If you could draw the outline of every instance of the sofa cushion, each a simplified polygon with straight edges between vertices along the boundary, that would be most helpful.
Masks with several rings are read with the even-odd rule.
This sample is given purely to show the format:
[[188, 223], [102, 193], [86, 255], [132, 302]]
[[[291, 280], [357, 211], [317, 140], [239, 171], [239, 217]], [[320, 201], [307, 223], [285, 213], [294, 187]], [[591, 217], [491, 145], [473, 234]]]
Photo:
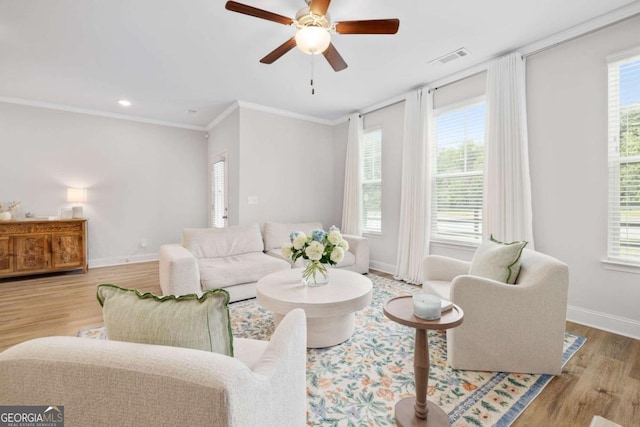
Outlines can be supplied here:
[[473, 257], [469, 271], [469, 275], [483, 277], [510, 284], [515, 284], [520, 268], [520, 263], [521, 253], [528, 242], [519, 242], [505, 243], [497, 241], [491, 236], [489, 240], [484, 242], [477, 250]]
[[203, 290], [221, 288], [246, 283], [256, 282], [265, 275], [278, 271], [291, 269], [289, 263], [282, 259], [277, 259], [260, 252], [225, 257], [221, 258], [203, 258], [198, 261], [200, 274], [200, 278]]
[[[355, 255], [347, 250], [341, 262], [332, 267], [338, 268], [347, 267], [351, 266], [355, 264]], [[273, 249], [266, 252], [265, 253], [275, 258], [280, 259], [287, 261], [290, 265], [294, 265], [291, 260], [284, 257], [282, 253], [280, 248], [276, 249]], [[295, 262], [295, 267], [303, 268], [303, 259], [301, 258]]]
[[252, 224], [247, 226], [232, 226], [224, 228], [192, 229], [184, 229], [182, 237], [182, 244], [187, 249], [198, 259], [224, 257], [249, 253], [262, 252], [263, 248], [262, 236], [258, 224]]
[[203, 293], [199, 298], [196, 294], [158, 297], [150, 293], [141, 294], [138, 290], [122, 288], [111, 284], [98, 285], [97, 298], [102, 307], [106, 332], [109, 339], [128, 342], [181, 347], [213, 352], [233, 356], [233, 340], [228, 309], [229, 295], [225, 290], [218, 289]]
[[263, 227], [264, 250], [269, 251], [273, 249], [281, 248], [283, 244], [290, 241], [290, 233], [293, 231], [301, 231], [310, 236], [310, 231], [314, 229], [323, 229], [322, 224], [318, 222], [306, 223], [288, 223], [266, 222]]

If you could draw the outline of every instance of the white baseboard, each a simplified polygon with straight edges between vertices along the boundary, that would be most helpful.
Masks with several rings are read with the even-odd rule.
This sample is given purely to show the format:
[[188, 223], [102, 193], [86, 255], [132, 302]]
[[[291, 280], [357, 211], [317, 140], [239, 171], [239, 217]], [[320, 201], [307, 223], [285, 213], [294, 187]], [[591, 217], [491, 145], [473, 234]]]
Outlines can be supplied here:
[[636, 339], [640, 339], [640, 322], [635, 320], [621, 317], [605, 313], [569, 305], [567, 309], [567, 320], [576, 323], [603, 330]]
[[369, 265], [370, 269], [378, 270], [379, 271], [390, 274], [395, 274], [395, 265], [390, 264], [376, 261], [372, 260], [370, 260]]
[[110, 266], [130, 264], [135, 263], [139, 263], [152, 261], [156, 261], [160, 258], [158, 253], [152, 253], [150, 254], [145, 254], [128, 256], [124, 256], [112, 258], [90, 259], [88, 261], [88, 266], [90, 269], [93, 268]]

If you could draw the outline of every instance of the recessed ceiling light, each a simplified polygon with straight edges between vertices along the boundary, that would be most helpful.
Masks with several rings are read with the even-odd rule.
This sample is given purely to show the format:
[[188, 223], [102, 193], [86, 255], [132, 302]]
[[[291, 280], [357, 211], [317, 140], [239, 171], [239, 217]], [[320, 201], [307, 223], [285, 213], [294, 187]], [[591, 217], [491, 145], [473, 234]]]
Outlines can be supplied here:
[[122, 106], [127, 107], [131, 105], [131, 102], [125, 99], [122, 99], [117, 102]]

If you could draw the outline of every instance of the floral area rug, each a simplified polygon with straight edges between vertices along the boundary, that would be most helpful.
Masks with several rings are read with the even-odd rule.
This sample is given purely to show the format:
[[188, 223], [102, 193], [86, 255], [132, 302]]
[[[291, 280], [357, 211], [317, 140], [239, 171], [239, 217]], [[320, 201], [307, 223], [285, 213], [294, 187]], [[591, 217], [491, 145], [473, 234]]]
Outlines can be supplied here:
[[[405, 397], [415, 395], [413, 367], [414, 329], [393, 322], [383, 314], [382, 307], [387, 300], [395, 296], [419, 293], [419, 287], [369, 274], [374, 286], [371, 306], [356, 313], [356, 329], [354, 335], [343, 344], [325, 349], [308, 349], [307, 376], [308, 426], [360, 427], [395, 426], [394, 415], [395, 403]], [[494, 372], [461, 371], [448, 368], [446, 358], [446, 331], [428, 331], [431, 366], [429, 377], [428, 399], [440, 406], [448, 415], [451, 426], [509, 426], [554, 377], [550, 375], [514, 374]], [[254, 299], [230, 304], [233, 336], [267, 340], [273, 332], [274, 318], [272, 313], [258, 305]], [[584, 344], [585, 338], [566, 333], [565, 337], [563, 364]], [[104, 338], [103, 327], [79, 331], [78, 336]]]

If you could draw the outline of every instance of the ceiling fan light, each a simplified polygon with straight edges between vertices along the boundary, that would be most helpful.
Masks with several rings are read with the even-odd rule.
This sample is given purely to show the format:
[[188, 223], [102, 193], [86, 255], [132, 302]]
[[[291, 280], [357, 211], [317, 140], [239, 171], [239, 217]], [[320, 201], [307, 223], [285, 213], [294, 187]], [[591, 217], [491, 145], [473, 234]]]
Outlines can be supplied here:
[[312, 26], [308, 26], [299, 29], [296, 33], [295, 38], [297, 47], [305, 53], [310, 54], [319, 54], [325, 51], [329, 46], [331, 39], [329, 31], [322, 27]]

